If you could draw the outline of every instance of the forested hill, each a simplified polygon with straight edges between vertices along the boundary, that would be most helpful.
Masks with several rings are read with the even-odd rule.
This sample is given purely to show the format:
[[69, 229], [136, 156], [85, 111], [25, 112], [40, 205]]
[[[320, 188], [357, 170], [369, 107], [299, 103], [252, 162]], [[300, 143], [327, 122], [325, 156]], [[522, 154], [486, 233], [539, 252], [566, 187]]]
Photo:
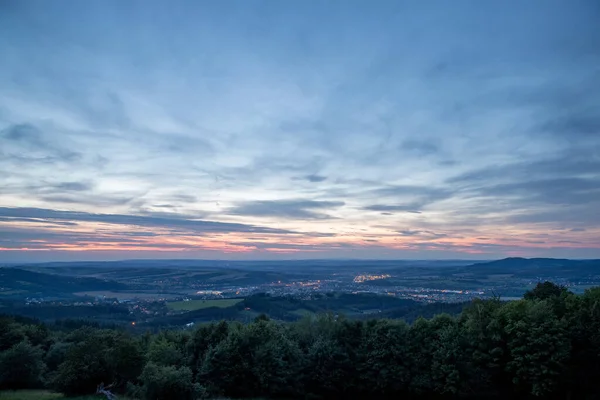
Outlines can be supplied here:
[[16, 297], [21, 298], [28, 296], [31, 297], [72, 296], [72, 293], [77, 292], [100, 290], [115, 290], [126, 289], [127, 285], [121, 283], [88, 277], [84, 278], [64, 276], [35, 272], [22, 269], [2, 267], [0, 269], [0, 288], [4, 298]]
[[524, 258], [514, 257], [483, 263], [477, 263], [467, 266], [458, 268], [460, 270], [488, 275], [491, 274], [517, 274], [523, 277], [552, 276], [561, 276], [573, 279], [590, 276], [600, 275], [600, 260], [579, 260], [563, 259], [541, 258]]
[[476, 300], [457, 317], [442, 314], [429, 319], [417, 319], [411, 326], [402, 321], [385, 319], [351, 320], [331, 314], [323, 314], [291, 323], [276, 322], [260, 316], [250, 324], [220, 322], [202, 325], [194, 330], [168, 330], [155, 334], [131, 335], [124, 331], [89, 327], [68, 331], [26, 320], [6, 317], [0, 321], [0, 389], [47, 387], [68, 395], [91, 394], [100, 382], [114, 382], [114, 391], [136, 399], [206, 399], [210, 398], [331, 399], [439, 398], [506, 399], [548, 398], [557, 399], [599, 399], [598, 380], [600, 373], [600, 288], [590, 289], [578, 296], [557, 285], [543, 283], [527, 293], [521, 301]]

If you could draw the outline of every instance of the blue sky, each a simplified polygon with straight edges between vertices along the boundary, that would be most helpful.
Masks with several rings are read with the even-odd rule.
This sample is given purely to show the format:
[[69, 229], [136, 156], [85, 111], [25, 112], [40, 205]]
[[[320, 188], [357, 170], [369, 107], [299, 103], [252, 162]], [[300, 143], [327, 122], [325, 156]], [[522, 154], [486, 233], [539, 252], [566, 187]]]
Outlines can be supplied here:
[[159, 257], [176, 258], [492, 258], [512, 255], [600, 258], [600, 24], [600, 5], [595, 1], [239, 1], [8, 1], [0, 6], [0, 260], [102, 259]]

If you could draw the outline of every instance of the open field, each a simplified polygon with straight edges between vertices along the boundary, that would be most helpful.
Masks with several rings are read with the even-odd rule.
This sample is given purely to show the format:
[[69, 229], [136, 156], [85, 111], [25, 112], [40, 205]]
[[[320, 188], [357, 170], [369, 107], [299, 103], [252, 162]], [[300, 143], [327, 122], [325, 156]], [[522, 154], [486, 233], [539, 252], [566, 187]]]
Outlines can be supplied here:
[[168, 307], [173, 310], [184, 311], [191, 311], [214, 307], [221, 308], [225, 308], [230, 307], [242, 301], [244, 299], [216, 299], [214, 300], [195, 300], [185, 301], [171, 302], [167, 303]]
[[176, 294], [170, 293], [166, 294], [157, 292], [145, 291], [118, 291], [120, 292], [112, 291], [87, 291], [83, 292], [78, 292], [72, 293], [76, 296], [83, 296], [100, 297], [104, 296], [108, 298], [115, 298], [121, 300], [137, 298], [138, 299], [159, 299], [157, 298], [168, 299], [182, 296], [180, 294]]
[[17, 391], [0, 391], [0, 399], [5, 400], [49, 400], [60, 399], [64, 398], [61, 394], [53, 393], [48, 391], [42, 390], [19, 390]]
[[[0, 400], [51, 400], [66, 399], [62, 394], [54, 393], [44, 390], [19, 390], [15, 391], [0, 391]], [[90, 396], [70, 397], [67, 399], [71, 400], [95, 400], [104, 399], [104, 396], [88, 395]], [[121, 400], [131, 400], [125, 397], [119, 396], [118, 398]]]

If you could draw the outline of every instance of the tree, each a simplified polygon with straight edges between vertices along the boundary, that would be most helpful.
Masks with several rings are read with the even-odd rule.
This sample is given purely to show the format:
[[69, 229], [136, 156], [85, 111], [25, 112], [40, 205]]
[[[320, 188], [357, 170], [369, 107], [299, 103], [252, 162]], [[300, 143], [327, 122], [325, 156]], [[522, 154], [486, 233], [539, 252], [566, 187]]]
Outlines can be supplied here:
[[211, 347], [215, 347], [227, 337], [229, 332], [229, 325], [225, 320], [218, 323], [212, 323], [208, 325], [201, 326], [195, 330], [191, 339], [187, 344], [187, 352], [190, 366], [196, 373], [200, 370], [207, 351]]
[[150, 400], [169, 400], [174, 399], [187, 400], [191, 400], [195, 397], [195, 393], [200, 392], [202, 388], [198, 385], [194, 385], [192, 372], [190, 368], [186, 367], [164, 366], [149, 362], [144, 368], [140, 378], [142, 385], [142, 392], [145, 399]]
[[227, 338], [208, 350], [197, 380], [207, 387], [211, 394], [235, 397], [269, 396], [278, 397], [289, 397], [293, 394], [297, 394], [300, 366], [302, 356], [296, 344], [287, 337], [282, 326], [271, 321], [260, 321], [244, 326], [240, 326], [230, 332]]
[[467, 363], [467, 345], [464, 339], [464, 334], [463, 327], [452, 317], [446, 314], [439, 314], [433, 318], [431, 323], [434, 330], [433, 342], [432, 363], [431, 367], [433, 388], [434, 392], [440, 395], [450, 395], [455, 396], [466, 392]]
[[42, 360], [43, 358], [43, 351], [38, 347], [33, 347], [26, 339], [0, 354], [0, 387], [6, 389], [36, 388], [42, 386], [42, 376], [45, 370], [45, 365]]
[[175, 343], [169, 342], [165, 337], [160, 337], [151, 343], [147, 353], [147, 360], [155, 364], [165, 366], [179, 366], [183, 365], [183, 355], [177, 347]]
[[568, 293], [568, 291], [565, 286], [555, 284], [546, 280], [545, 282], [538, 282], [536, 286], [532, 289], [528, 291], [524, 294], [524, 299], [529, 300], [544, 300], [556, 297], [559, 297]]
[[16, 323], [13, 318], [7, 317], [2, 317], [0, 320], [0, 351], [8, 350], [8, 349], [26, 339], [24, 325]]
[[74, 344], [67, 352], [65, 360], [59, 367], [57, 372], [52, 381], [52, 387], [58, 391], [68, 396], [83, 395], [94, 393], [98, 384], [102, 382], [109, 383], [113, 381], [114, 374], [110, 367], [106, 357], [107, 345], [99, 335], [92, 335], [83, 342]]
[[397, 397], [407, 393], [410, 380], [410, 361], [407, 344], [408, 326], [402, 321], [374, 320], [367, 323], [364, 342], [365, 359], [363, 371], [361, 371], [363, 392], [371, 392], [380, 397]]
[[550, 300], [535, 302], [529, 302], [523, 301], [510, 303], [503, 307], [507, 322], [504, 329], [507, 335], [507, 345], [510, 356], [510, 360], [506, 363], [505, 370], [511, 374], [517, 393], [536, 396], [550, 396], [559, 385], [560, 379], [564, 373], [570, 350], [570, 342], [566, 332], [564, 321], [559, 320], [554, 313]]

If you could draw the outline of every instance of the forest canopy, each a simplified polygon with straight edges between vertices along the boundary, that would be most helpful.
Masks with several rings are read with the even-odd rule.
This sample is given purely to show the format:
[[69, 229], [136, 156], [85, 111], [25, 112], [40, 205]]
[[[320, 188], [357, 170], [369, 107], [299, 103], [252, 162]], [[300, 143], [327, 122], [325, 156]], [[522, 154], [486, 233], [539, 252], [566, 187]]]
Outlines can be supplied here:
[[420, 318], [410, 325], [403, 321], [386, 319], [354, 320], [329, 313], [291, 323], [274, 321], [263, 315], [250, 324], [220, 321], [199, 326], [194, 330], [169, 330], [135, 335], [118, 328], [108, 329], [93, 325], [76, 327], [43, 324], [35, 320], [9, 316], [0, 318], [0, 389], [47, 388], [71, 396], [93, 394], [100, 383], [111, 385], [113, 392], [139, 399], [196, 399], [221, 397], [291, 399], [360, 398], [535, 398], [598, 398], [597, 382], [600, 375], [600, 288], [588, 289], [583, 295], [575, 295], [563, 287], [545, 281], [530, 291], [520, 301], [474, 300], [459, 316], [440, 314], [430, 319]]

